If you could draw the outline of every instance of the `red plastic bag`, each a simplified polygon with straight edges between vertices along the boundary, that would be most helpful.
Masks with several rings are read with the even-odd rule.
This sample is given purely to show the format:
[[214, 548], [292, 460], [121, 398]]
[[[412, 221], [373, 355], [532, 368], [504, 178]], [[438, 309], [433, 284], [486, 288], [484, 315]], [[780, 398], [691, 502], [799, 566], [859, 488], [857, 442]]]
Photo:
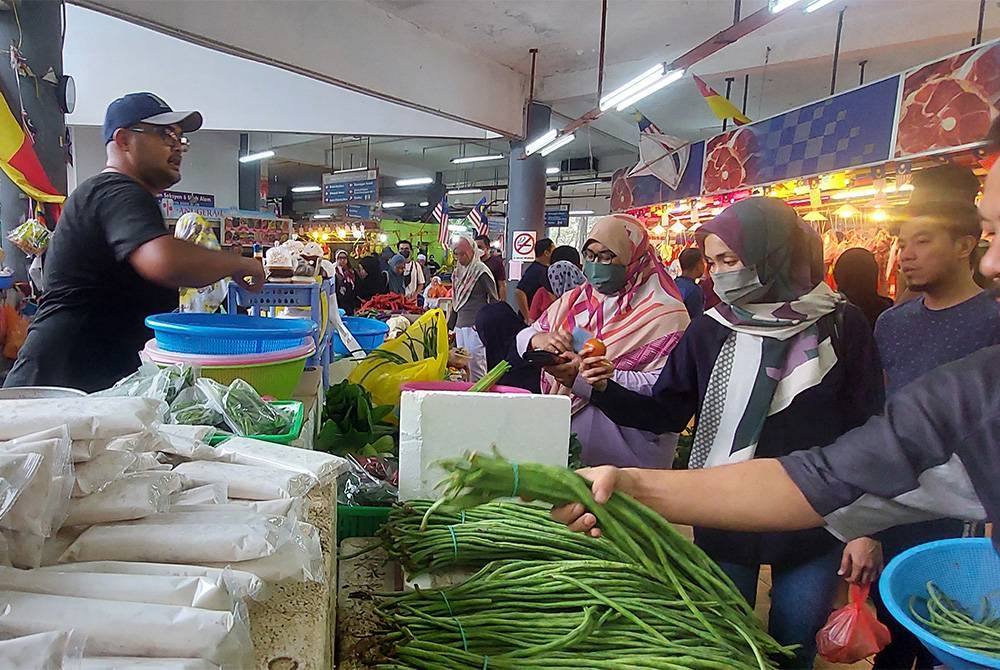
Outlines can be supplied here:
[[827, 622], [816, 634], [817, 649], [820, 656], [828, 661], [835, 663], [854, 663], [874, 655], [886, 647], [892, 638], [887, 627], [878, 621], [875, 615], [866, 605], [871, 585], [862, 586], [851, 584], [848, 604], [832, 613]]

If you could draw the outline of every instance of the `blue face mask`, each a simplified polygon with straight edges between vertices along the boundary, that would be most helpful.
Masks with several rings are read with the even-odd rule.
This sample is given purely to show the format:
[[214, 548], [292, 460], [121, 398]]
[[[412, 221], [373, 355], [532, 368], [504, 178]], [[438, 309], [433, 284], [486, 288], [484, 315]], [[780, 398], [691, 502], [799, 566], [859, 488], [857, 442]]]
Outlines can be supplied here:
[[623, 289], [627, 280], [625, 266], [614, 264], [602, 264], [585, 260], [583, 270], [584, 274], [590, 284], [599, 292], [606, 295], [614, 295]]
[[767, 289], [761, 284], [758, 274], [755, 268], [744, 267], [733, 271], [721, 272], [712, 275], [714, 290], [722, 301], [731, 305], [735, 305], [748, 303], [761, 296]]

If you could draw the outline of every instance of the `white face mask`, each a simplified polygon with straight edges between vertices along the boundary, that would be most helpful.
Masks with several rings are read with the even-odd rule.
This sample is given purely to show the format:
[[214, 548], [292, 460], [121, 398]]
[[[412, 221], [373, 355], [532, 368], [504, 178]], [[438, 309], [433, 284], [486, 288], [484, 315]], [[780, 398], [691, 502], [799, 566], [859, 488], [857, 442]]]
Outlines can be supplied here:
[[766, 292], [766, 287], [761, 284], [758, 274], [755, 268], [744, 267], [731, 271], [717, 273], [712, 275], [714, 290], [721, 300], [729, 305], [747, 303], [760, 296]]

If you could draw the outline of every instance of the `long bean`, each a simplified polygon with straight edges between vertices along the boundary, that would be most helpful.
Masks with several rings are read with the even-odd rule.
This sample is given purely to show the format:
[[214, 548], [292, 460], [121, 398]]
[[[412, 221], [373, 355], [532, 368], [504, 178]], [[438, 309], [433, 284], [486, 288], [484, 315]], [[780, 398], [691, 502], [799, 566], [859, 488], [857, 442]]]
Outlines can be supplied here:
[[977, 619], [958, 603], [949, 597], [932, 582], [927, 582], [928, 597], [925, 601], [929, 617], [924, 617], [919, 614], [916, 607], [919, 599], [915, 597], [911, 598], [910, 607], [912, 616], [927, 629], [946, 642], [992, 658], [1000, 658], [1000, 619], [992, 613], [988, 599], [984, 599], [982, 616]]

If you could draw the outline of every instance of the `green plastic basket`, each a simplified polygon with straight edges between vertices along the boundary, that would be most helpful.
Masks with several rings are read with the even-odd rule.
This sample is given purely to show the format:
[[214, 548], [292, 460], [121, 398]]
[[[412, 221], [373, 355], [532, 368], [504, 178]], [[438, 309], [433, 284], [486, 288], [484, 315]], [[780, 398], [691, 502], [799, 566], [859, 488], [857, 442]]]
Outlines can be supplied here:
[[388, 507], [343, 505], [338, 503], [337, 508], [337, 537], [338, 543], [344, 539], [360, 537], [374, 537], [387, 521], [392, 508]]
[[[274, 435], [256, 435], [246, 436], [249, 438], [278, 444], [289, 445], [299, 437], [304, 421], [304, 404], [299, 401], [272, 401], [268, 404], [278, 408], [294, 407], [293, 420], [291, 427], [286, 433]], [[214, 446], [234, 436], [234, 434], [219, 430], [207, 441]]]
[[290, 400], [295, 392], [305, 367], [307, 356], [282, 362], [240, 366], [221, 366], [217, 367], [201, 366], [201, 376], [209, 378], [228, 386], [231, 382], [238, 378], [245, 380], [262, 396], [269, 396], [282, 400]]

